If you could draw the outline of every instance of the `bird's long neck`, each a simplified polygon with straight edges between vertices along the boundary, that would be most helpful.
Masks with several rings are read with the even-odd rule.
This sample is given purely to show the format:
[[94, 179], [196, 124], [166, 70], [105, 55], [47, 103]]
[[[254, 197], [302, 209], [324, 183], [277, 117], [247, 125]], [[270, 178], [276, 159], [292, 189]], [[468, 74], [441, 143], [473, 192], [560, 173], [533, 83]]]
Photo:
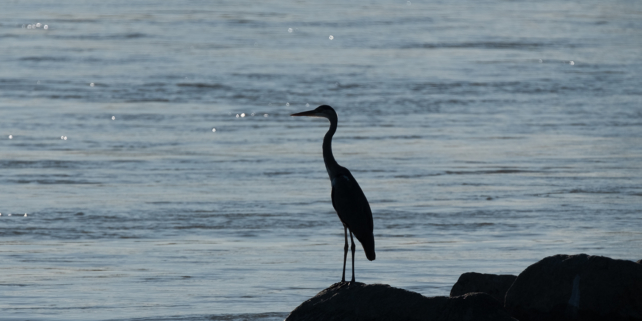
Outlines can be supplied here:
[[323, 156], [326, 169], [331, 179], [337, 176], [340, 168], [333, 155], [331, 146], [333, 135], [335, 134], [337, 127], [337, 122], [338, 122], [336, 118], [329, 118], [330, 122], [330, 127], [328, 131], [325, 135], [323, 142]]

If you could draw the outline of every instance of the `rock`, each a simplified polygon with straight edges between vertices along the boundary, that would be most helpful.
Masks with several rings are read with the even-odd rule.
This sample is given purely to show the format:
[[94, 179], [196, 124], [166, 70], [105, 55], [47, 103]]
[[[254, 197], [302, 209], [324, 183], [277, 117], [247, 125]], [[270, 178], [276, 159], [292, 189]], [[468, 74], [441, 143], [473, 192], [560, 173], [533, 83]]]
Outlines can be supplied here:
[[552, 320], [642, 320], [642, 266], [631, 261], [617, 260], [605, 257], [580, 254], [578, 255], [557, 255], [546, 258], [530, 266], [519, 275], [506, 295], [505, 306], [512, 316], [522, 321]]
[[641, 264], [642, 264], [642, 259], [641, 259], [636, 262], [636, 263]]
[[506, 293], [518, 276], [512, 275], [507, 275], [485, 274], [472, 272], [468, 272], [461, 275], [458, 280], [452, 288], [450, 294], [451, 297], [458, 296], [468, 293], [481, 292], [489, 294], [498, 301], [503, 304]]
[[381, 284], [368, 285], [358, 282], [353, 284], [337, 283], [322, 291], [312, 298], [304, 302], [292, 312], [286, 319], [287, 321], [314, 320], [424, 320], [447, 321], [477, 321], [506, 320], [516, 321], [503, 308], [501, 304], [485, 293], [473, 293], [456, 297], [425, 297], [417, 293]]
[[[421, 320], [456, 321], [495, 321], [504, 320], [517, 321], [503, 308], [503, 304], [498, 301], [488, 294], [479, 292], [477, 293], [470, 293], [459, 296], [448, 298], [445, 305], [441, 307], [441, 311], [435, 309], [437, 313], [435, 317], [425, 318]], [[427, 299], [436, 299], [437, 297]]]

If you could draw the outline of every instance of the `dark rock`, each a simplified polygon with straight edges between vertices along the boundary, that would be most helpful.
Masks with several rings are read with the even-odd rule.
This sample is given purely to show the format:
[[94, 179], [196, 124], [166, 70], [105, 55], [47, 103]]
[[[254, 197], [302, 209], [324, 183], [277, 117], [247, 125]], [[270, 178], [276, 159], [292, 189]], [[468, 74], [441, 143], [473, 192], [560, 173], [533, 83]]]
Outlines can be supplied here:
[[636, 263], [641, 264], [642, 264], [642, 259], [641, 259], [636, 262]]
[[[435, 308], [436, 317], [425, 318], [422, 320], [457, 321], [495, 321], [504, 320], [517, 321], [503, 308], [503, 304], [498, 301], [486, 293], [470, 293], [459, 296], [453, 297], [447, 299], [445, 305], [441, 307], [441, 312]], [[427, 299], [435, 299], [436, 297]]]
[[580, 254], [578, 255], [557, 255], [546, 258], [530, 266], [518, 276], [506, 295], [505, 306], [512, 316], [522, 321], [553, 320], [642, 320], [642, 266], [631, 261], [617, 260], [605, 257]]
[[490, 296], [484, 293], [471, 293], [466, 295], [451, 298], [445, 297], [425, 297], [418, 293], [413, 292], [380, 284], [367, 285], [362, 283], [349, 284], [345, 283], [336, 283], [300, 305], [286, 319], [287, 321], [312, 320], [424, 320], [447, 321], [476, 321], [506, 320], [516, 321], [503, 309], [502, 305]]
[[458, 296], [468, 293], [481, 292], [489, 294], [498, 301], [503, 304], [506, 293], [518, 276], [512, 275], [505, 275], [485, 274], [472, 272], [468, 272], [461, 275], [458, 280], [452, 288], [450, 294], [451, 297]]

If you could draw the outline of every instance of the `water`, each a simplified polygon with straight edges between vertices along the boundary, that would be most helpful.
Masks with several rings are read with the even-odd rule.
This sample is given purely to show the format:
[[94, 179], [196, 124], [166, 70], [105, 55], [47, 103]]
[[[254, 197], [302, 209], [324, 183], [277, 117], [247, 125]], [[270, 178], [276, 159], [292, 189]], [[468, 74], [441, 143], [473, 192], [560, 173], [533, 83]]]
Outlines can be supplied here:
[[4, 1], [0, 15], [0, 306], [2, 320], [278, 320], [309, 297], [341, 278], [343, 231], [330, 203], [330, 186], [321, 157], [321, 140], [329, 125], [325, 120], [293, 118], [288, 115], [328, 103], [339, 111], [339, 127], [333, 146], [337, 162], [351, 170], [368, 197], [374, 214], [377, 261], [368, 262], [359, 247], [356, 265], [357, 280], [405, 288], [430, 296], [447, 294], [461, 272], [517, 273], [547, 255], [585, 253], [629, 260], [642, 259], [642, 60], [642, 4], [638, 1], [526, 2], [522, 1], [459, 1], [438, 2], [376, 1], [356, 4], [299, 1], [159, 3], [155, 1]]

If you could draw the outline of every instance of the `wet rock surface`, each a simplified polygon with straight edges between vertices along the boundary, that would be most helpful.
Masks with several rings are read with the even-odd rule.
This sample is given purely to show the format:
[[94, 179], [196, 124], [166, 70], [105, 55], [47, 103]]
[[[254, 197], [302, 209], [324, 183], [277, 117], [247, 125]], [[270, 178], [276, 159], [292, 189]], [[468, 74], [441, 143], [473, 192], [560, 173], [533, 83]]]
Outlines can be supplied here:
[[458, 280], [452, 288], [450, 294], [451, 297], [463, 295], [468, 293], [481, 292], [489, 294], [503, 305], [506, 293], [518, 276], [512, 275], [507, 275], [485, 274], [472, 272], [468, 272], [461, 275]]
[[557, 255], [545, 258], [529, 267], [518, 276], [487, 274], [471, 272], [462, 274], [452, 289], [449, 297], [425, 297], [418, 293], [380, 284], [367, 285], [362, 283], [336, 283], [300, 305], [285, 320], [437, 320], [441, 321], [496, 320], [542, 321], [575, 320], [638, 320], [642, 321], [642, 267], [641, 260], [636, 262], [583, 254], [573, 255]]
[[289, 315], [286, 320], [290, 321], [299, 320], [421, 320], [460, 321], [477, 320], [481, 321], [502, 320], [515, 320], [505, 311], [500, 303], [489, 295], [484, 293], [470, 293], [465, 295], [453, 297], [425, 297], [418, 293], [392, 287], [388, 285], [378, 284], [367, 285], [359, 282], [351, 284], [345, 283], [337, 283], [322, 291], [314, 297], [304, 302]]
[[605, 257], [580, 254], [578, 255], [557, 255], [546, 258], [530, 266], [520, 274], [506, 294], [505, 307], [514, 317], [522, 321], [557, 320], [642, 320], [642, 265], [631, 261], [617, 260]]

